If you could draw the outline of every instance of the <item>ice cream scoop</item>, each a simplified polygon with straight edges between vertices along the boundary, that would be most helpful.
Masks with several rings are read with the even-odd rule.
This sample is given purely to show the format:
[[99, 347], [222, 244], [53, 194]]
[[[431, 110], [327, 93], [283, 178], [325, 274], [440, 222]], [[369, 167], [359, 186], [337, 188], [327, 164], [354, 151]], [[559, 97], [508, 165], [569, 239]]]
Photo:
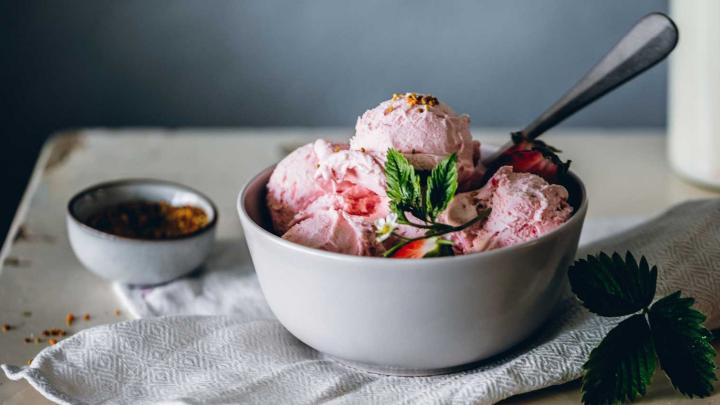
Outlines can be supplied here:
[[374, 242], [373, 231], [367, 222], [355, 218], [339, 209], [327, 208], [316, 210], [293, 226], [284, 234], [281, 238], [306, 246], [333, 252], [361, 256], [374, 256], [377, 246]]
[[374, 255], [382, 246], [374, 242], [372, 225], [376, 219], [387, 215], [389, 211], [388, 199], [385, 190], [385, 180], [383, 168], [372, 155], [360, 151], [348, 150], [347, 145], [331, 143], [321, 139], [298, 148], [278, 164], [268, 182], [266, 199], [275, 231], [286, 239], [303, 245], [334, 252], [358, 255]]
[[470, 120], [468, 116], [455, 113], [448, 105], [431, 96], [412, 93], [395, 94], [392, 98], [365, 112], [357, 121], [354, 135], [350, 142], [350, 149], [371, 153], [383, 161], [388, 148], [393, 148], [403, 153], [410, 163], [415, 167], [422, 170], [430, 170], [441, 160], [453, 153], [457, 155], [458, 174], [461, 185], [478, 176], [481, 171], [478, 165], [479, 157], [479, 142], [472, 139], [469, 128]]
[[314, 179], [318, 159], [315, 149], [315, 142], [305, 145], [295, 150], [277, 164], [267, 184], [267, 201], [273, 224], [277, 232], [281, 234], [286, 232], [295, 215], [306, 208], [312, 202], [323, 194], [323, 190]]
[[446, 237], [453, 242], [456, 253], [463, 254], [482, 251], [509, 246], [534, 239], [555, 229], [568, 220], [573, 213], [573, 209], [568, 202], [568, 192], [564, 186], [549, 184], [542, 178], [533, 174], [514, 172], [511, 166], [503, 166], [494, 175], [486, 185], [477, 190], [459, 194], [451, 203], [440, 219], [451, 225], [456, 226], [467, 222], [478, 214], [480, 210], [491, 207], [491, 213], [487, 220], [464, 230], [450, 234]]
[[342, 208], [347, 214], [366, 217], [370, 220], [386, 216], [388, 212], [388, 200], [385, 189], [385, 178], [383, 166], [371, 155], [360, 151], [350, 150], [342, 150], [319, 156], [315, 177], [321, 188], [327, 193], [337, 194], [342, 199]]

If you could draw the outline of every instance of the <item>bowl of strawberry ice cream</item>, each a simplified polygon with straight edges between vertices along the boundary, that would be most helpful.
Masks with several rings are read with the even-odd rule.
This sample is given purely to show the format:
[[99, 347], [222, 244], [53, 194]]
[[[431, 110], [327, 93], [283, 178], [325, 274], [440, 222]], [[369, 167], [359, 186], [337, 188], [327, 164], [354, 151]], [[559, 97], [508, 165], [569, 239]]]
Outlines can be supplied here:
[[[346, 145], [318, 139], [299, 148], [277, 164], [264, 170], [247, 183], [238, 197], [238, 210], [248, 247], [265, 296], [277, 319], [297, 338], [330, 357], [368, 371], [396, 375], [428, 375], [460, 370], [522, 342], [543, 323], [567, 287], [566, 270], [574, 257], [587, 208], [587, 197], [582, 181], [565, 167], [561, 176], [543, 178], [541, 172], [528, 172], [519, 165], [504, 165], [487, 174], [479, 158], [496, 150], [471, 138], [468, 118], [430, 96], [407, 93], [396, 95], [360, 116], [355, 134]], [[416, 183], [422, 187], [419, 208], [398, 208], [407, 189], [395, 190], [399, 177], [407, 187]], [[393, 176], [390, 168], [399, 161], [407, 165]], [[432, 192], [448, 182], [455, 187], [443, 189], [448, 196]], [[391, 234], [383, 234], [385, 227], [393, 228]]]

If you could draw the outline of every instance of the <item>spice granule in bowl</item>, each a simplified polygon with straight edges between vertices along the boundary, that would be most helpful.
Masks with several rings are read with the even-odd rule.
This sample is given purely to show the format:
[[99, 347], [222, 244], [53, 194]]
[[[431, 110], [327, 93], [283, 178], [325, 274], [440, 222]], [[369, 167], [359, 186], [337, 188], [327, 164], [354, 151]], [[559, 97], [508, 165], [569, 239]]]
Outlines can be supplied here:
[[86, 224], [100, 231], [123, 237], [141, 239], [160, 239], [173, 238], [188, 235], [196, 232], [208, 225], [210, 221], [206, 212], [198, 207], [187, 205], [174, 206], [165, 201], [129, 201], [110, 206], [90, 216]]

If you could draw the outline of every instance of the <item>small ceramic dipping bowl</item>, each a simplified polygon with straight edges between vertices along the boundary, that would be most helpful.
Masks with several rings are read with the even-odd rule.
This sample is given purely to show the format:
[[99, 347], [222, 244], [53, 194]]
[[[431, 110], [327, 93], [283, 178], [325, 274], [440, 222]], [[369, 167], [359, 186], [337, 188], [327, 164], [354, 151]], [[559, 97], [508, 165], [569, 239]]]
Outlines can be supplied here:
[[266, 205], [266, 185], [273, 169], [269, 167], [248, 182], [239, 195], [237, 207], [251, 256], [264, 294], [273, 312], [286, 329], [306, 344], [353, 367], [383, 374], [404, 375], [431, 375], [461, 370], [506, 350], [526, 339], [544, 323], [568, 286], [566, 271], [574, 258], [587, 206], [586, 192], [579, 178], [571, 173], [565, 185], [570, 192], [574, 213], [568, 221], [556, 229], [534, 240], [505, 248], [460, 256], [419, 259], [394, 259], [345, 255], [310, 248], [282, 239], [272, 232]]
[[[98, 184], [81, 191], [68, 202], [66, 221], [70, 243], [77, 257], [86, 268], [104, 278], [130, 284], [148, 285], [162, 283], [186, 274], [200, 266], [209, 255], [214, 239], [218, 215], [217, 210], [211, 200], [199, 192], [185, 186], [167, 181], [147, 179], [128, 179]], [[150, 202], [166, 202], [173, 206], [192, 206], [202, 209], [208, 217], [208, 224], [194, 232], [173, 237], [158, 239], [140, 239], [119, 236], [93, 228], [87, 222], [94, 215], [118, 204], [137, 201]]]

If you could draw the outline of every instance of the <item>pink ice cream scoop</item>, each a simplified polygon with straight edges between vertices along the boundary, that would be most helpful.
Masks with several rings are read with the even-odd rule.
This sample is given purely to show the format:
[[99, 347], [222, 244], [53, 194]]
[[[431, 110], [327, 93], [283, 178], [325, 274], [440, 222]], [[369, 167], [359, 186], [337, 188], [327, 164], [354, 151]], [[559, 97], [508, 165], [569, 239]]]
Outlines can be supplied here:
[[304, 209], [317, 198], [325, 193], [314, 178], [319, 160], [317, 155], [315, 145], [317, 141], [305, 145], [295, 150], [277, 164], [267, 184], [267, 201], [274, 228], [278, 233], [283, 234], [288, 230], [290, 223], [296, 214]]
[[342, 202], [341, 209], [348, 214], [363, 217], [370, 221], [386, 216], [389, 212], [389, 202], [386, 192], [384, 168], [372, 155], [360, 151], [348, 150], [341, 150], [329, 154], [320, 156], [315, 176], [317, 182], [326, 193], [332, 193], [338, 195]]
[[568, 202], [568, 192], [562, 185], [549, 184], [542, 178], [533, 174], [514, 172], [511, 166], [504, 166], [499, 169], [485, 186], [478, 190], [457, 195], [443, 214], [440, 219], [451, 225], [459, 225], [467, 222], [476, 216], [481, 209], [491, 208], [490, 216], [485, 220], [463, 231], [449, 234], [447, 238], [453, 242], [455, 251], [460, 254], [483, 251], [512, 245], [534, 239], [557, 228], [571, 216], [573, 209]]
[[414, 93], [396, 94], [392, 99], [382, 102], [376, 107], [367, 111], [357, 119], [354, 137], [350, 141], [350, 149], [370, 152], [383, 160], [388, 149], [393, 148], [403, 153], [413, 166], [419, 169], [430, 170], [441, 160], [453, 153], [457, 153], [459, 182], [461, 186], [482, 174], [482, 169], [478, 164], [480, 156], [479, 142], [472, 140], [469, 128], [470, 121], [468, 115], [458, 115], [447, 105], [430, 96], [418, 95]]
[[374, 254], [378, 248], [372, 235], [372, 225], [376, 219], [387, 215], [389, 211], [388, 199], [385, 190], [384, 168], [371, 155], [358, 151], [347, 150], [345, 145], [331, 143], [324, 140], [318, 140], [313, 143], [305, 145], [290, 154], [277, 165], [267, 185], [267, 200], [274, 229], [285, 238], [302, 244], [336, 252], [360, 255]]
[[319, 211], [298, 223], [282, 236], [282, 238], [305, 246], [333, 252], [355, 255], [368, 255], [364, 245], [363, 232], [357, 229], [350, 219], [340, 211], [332, 210]]
[[373, 256], [383, 252], [383, 246], [375, 242], [374, 230], [371, 222], [362, 217], [349, 214], [342, 209], [342, 199], [332, 195], [328, 195], [320, 198], [307, 210], [299, 215], [294, 224], [282, 237], [287, 240], [306, 246], [333, 252], [364, 256]]

